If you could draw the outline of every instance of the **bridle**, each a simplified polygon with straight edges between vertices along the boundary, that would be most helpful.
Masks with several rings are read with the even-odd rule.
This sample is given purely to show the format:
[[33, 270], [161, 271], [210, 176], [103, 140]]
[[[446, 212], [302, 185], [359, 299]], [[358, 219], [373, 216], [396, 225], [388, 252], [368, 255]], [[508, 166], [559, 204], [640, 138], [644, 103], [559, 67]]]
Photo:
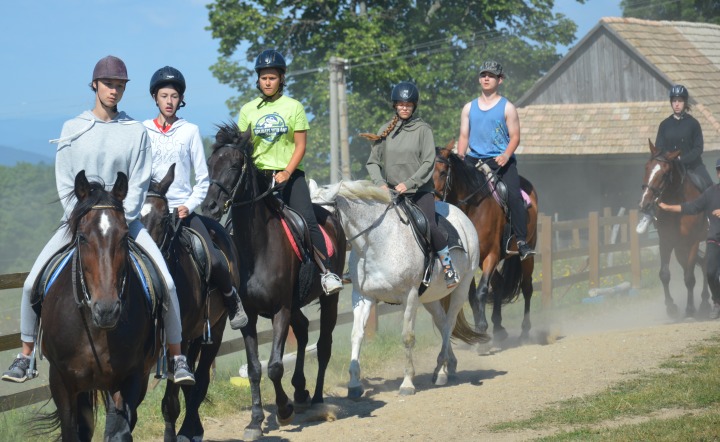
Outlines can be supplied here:
[[[449, 160], [440, 155], [436, 155], [435, 161], [438, 163], [443, 164], [447, 166], [447, 171], [445, 175], [445, 180], [443, 184], [443, 189], [441, 193], [434, 189], [433, 194], [444, 202], [445, 202], [452, 184], [452, 168]], [[469, 205], [472, 198], [479, 193], [488, 187], [488, 192], [486, 192], [476, 204], [478, 204], [490, 194], [493, 192], [489, 188], [489, 180], [486, 179], [484, 184], [468, 195], [463, 199], [458, 201], [456, 205]]]
[[[78, 308], [82, 308], [84, 306], [89, 308], [92, 301], [85, 279], [83, 267], [81, 264], [81, 250], [79, 246], [79, 242], [80, 236], [76, 233], [73, 247], [76, 251], [72, 260], [72, 273], [73, 295]], [[127, 268], [129, 263], [126, 262], [123, 273], [121, 288], [119, 295], [120, 302], [123, 302], [127, 278]], [[89, 210], [114, 210], [123, 211], [123, 209], [112, 205], [95, 205]], [[79, 278], [79, 284], [81, 288], [81, 294], [77, 293], [78, 282], [76, 278]]]
[[[661, 178], [660, 183], [658, 187], [651, 186], [648, 184], [643, 184], [641, 187], [643, 191], [649, 190], [652, 194], [653, 198], [652, 200], [652, 204], [656, 204], [661, 198], [663, 193], [666, 189], [668, 184], [671, 180], [672, 171], [671, 169], [668, 173], [664, 173]], [[672, 165], [672, 161], [666, 158], [661, 154], [652, 157], [651, 161], [656, 161]]]

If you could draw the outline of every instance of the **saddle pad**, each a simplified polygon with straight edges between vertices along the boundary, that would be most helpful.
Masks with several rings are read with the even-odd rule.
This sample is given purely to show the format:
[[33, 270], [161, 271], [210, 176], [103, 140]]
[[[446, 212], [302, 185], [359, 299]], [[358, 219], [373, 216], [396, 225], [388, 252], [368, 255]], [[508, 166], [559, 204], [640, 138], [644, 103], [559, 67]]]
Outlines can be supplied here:
[[[300, 247], [297, 242], [292, 232], [290, 227], [285, 218], [281, 218], [282, 225], [287, 237], [290, 242], [293, 249], [296, 255], [300, 261], [304, 261], [302, 255], [300, 251]], [[325, 241], [326, 249], [328, 252], [328, 257], [332, 257], [334, 255], [335, 251], [334, 247], [330, 238], [325, 229], [320, 225], [318, 225]]]

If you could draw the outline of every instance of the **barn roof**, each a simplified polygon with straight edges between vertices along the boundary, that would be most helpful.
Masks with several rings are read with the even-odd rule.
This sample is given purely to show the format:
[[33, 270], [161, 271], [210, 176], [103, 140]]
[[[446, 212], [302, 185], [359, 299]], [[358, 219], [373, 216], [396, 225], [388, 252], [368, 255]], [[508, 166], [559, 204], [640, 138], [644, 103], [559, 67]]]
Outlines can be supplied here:
[[[690, 92], [693, 116], [698, 119], [703, 129], [706, 151], [720, 149], [720, 26], [703, 23], [640, 20], [632, 18], [605, 17], [585, 37], [517, 102], [521, 125], [521, 145], [518, 151], [528, 154], [642, 153], [647, 152], [647, 139], [655, 140], [658, 123], [671, 113], [666, 93], [672, 84], [684, 84]], [[583, 103], [582, 90], [597, 84], [601, 80], [608, 92], [604, 98], [602, 87]], [[624, 67], [603, 58], [623, 56]]]

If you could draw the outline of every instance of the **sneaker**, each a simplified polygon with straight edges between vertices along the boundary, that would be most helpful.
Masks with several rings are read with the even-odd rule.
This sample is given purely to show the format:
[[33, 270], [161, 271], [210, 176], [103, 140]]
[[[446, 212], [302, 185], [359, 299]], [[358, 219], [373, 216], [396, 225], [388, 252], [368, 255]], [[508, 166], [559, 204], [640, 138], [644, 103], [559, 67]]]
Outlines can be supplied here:
[[224, 302], [227, 309], [230, 325], [233, 330], [237, 330], [242, 328], [248, 324], [248, 317], [244, 310], [241, 300], [234, 286], [230, 296], [224, 296]]
[[195, 380], [194, 376], [191, 372], [185, 356], [180, 356], [180, 357], [172, 359], [171, 368], [168, 373], [168, 379], [179, 385], [195, 385]]
[[7, 371], [3, 373], [1, 380], [18, 383], [22, 383], [29, 379], [36, 377], [29, 373], [31, 359], [27, 357], [17, 356]]
[[521, 261], [524, 260], [530, 256], [535, 255], [536, 253], [537, 252], [524, 241], [519, 241], [517, 242], [518, 248], [518, 252], [520, 256]]
[[714, 320], [720, 318], [720, 303], [713, 303], [712, 309], [709, 315], [709, 318]]
[[322, 275], [321, 280], [321, 284], [324, 291], [326, 295], [330, 295], [338, 293], [343, 288], [343, 284], [341, 279], [337, 275], [333, 273], [328, 271]]
[[451, 263], [450, 265], [444, 266], [444, 277], [447, 289], [453, 288], [459, 284], [459, 278]]

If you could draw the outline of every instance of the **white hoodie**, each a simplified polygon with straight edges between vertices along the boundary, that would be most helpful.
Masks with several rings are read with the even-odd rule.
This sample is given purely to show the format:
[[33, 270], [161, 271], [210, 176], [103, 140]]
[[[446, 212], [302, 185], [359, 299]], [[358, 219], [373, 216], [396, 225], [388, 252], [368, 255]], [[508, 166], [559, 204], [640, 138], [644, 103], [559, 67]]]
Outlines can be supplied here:
[[152, 164], [149, 139], [146, 131], [140, 122], [133, 119], [123, 112], [119, 112], [115, 118], [107, 122], [97, 118], [91, 111], [85, 111], [80, 115], [64, 123], [60, 138], [49, 142], [58, 143], [55, 167], [57, 189], [63, 206], [66, 220], [77, 202], [73, 192], [75, 179], [78, 172], [84, 170], [88, 179], [92, 181], [99, 179], [105, 183], [107, 190], [111, 190], [117, 178], [117, 173], [122, 172], [128, 176], [128, 193], [124, 201], [125, 214], [128, 223], [138, 218], [150, 181]]
[[[176, 164], [173, 182], [166, 195], [171, 210], [183, 205], [192, 213], [203, 201], [209, 188], [209, 180], [204, 149], [198, 126], [179, 118], [165, 134], [158, 128], [153, 119], [145, 120], [143, 123], [148, 132], [152, 146], [152, 179], [158, 182], [164, 178], [170, 166]], [[195, 173], [195, 186], [191, 182], [191, 173], [193, 169]]]

